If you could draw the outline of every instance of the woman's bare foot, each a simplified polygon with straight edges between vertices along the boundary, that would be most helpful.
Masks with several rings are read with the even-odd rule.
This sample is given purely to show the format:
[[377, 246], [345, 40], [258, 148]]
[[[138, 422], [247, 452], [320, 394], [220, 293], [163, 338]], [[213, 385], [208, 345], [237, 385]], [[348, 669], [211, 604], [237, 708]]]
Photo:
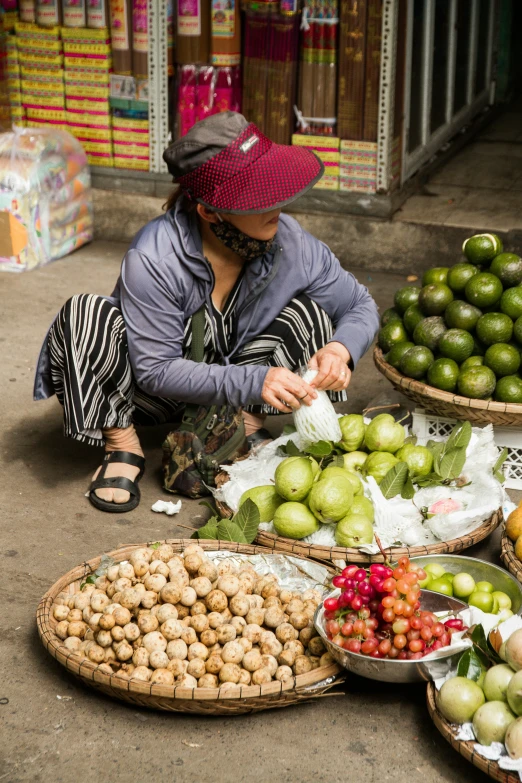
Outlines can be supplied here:
[[[102, 431], [106, 441], [105, 452], [120, 451], [126, 451], [142, 457], [144, 456], [134, 425], [123, 429], [119, 428], [108, 428]], [[134, 482], [140, 472], [140, 468], [124, 463], [112, 462], [107, 465], [104, 478], [125, 477]], [[119, 504], [126, 503], [131, 499], [128, 491], [116, 488], [100, 488], [95, 490], [95, 494], [102, 500]], [[102, 466], [93, 475], [93, 481], [97, 478]]]

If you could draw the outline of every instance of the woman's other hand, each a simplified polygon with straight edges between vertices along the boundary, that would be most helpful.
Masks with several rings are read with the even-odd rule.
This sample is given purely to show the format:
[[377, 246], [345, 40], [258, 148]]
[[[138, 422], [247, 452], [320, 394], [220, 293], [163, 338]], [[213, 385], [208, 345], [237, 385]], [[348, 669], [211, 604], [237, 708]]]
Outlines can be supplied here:
[[266, 375], [262, 391], [262, 398], [264, 402], [272, 406], [283, 413], [288, 413], [301, 407], [301, 404], [311, 405], [313, 400], [317, 397], [317, 392], [313, 387], [293, 372], [285, 368], [270, 368]]
[[318, 351], [311, 359], [308, 365], [310, 369], [317, 369], [318, 373], [310, 384], [318, 390], [331, 391], [341, 391], [347, 388], [351, 379], [351, 372], [347, 365], [351, 358], [349, 352], [345, 346], [338, 342], [330, 342], [323, 348]]

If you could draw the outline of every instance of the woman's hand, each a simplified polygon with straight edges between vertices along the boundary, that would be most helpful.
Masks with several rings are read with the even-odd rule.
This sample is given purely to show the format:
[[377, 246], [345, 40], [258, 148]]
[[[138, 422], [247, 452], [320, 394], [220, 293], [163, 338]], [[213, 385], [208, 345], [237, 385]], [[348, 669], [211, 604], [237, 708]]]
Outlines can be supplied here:
[[264, 402], [284, 413], [288, 413], [301, 407], [301, 404], [311, 405], [313, 400], [317, 397], [317, 393], [313, 387], [291, 371], [285, 368], [270, 368], [266, 375], [262, 391], [262, 398]]
[[311, 381], [311, 385], [319, 390], [336, 391], [341, 391], [347, 388], [351, 379], [351, 372], [347, 365], [350, 360], [350, 354], [344, 345], [338, 342], [331, 342], [317, 352], [311, 359], [308, 365], [310, 369], [317, 369], [318, 373], [315, 378]]

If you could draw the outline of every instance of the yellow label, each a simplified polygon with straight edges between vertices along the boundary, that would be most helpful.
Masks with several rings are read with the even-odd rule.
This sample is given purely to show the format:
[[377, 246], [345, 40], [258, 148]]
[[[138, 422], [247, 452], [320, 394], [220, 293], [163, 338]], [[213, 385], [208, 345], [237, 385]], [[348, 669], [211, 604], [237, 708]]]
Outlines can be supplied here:
[[96, 115], [90, 112], [84, 111], [72, 111], [68, 109], [66, 113], [68, 122], [81, 126], [87, 127], [92, 125], [110, 128], [111, 124], [111, 118], [110, 114], [104, 114]]
[[66, 41], [64, 44], [64, 54], [70, 54], [111, 55], [111, 48], [110, 44], [100, 43], [79, 42], [73, 41]]
[[326, 163], [334, 163], [339, 164], [340, 157], [338, 152], [333, 152], [315, 151], [315, 153], [319, 158], [321, 160]]
[[335, 177], [329, 177], [328, 175], [324, 175], [320, 181], [314, 186], [314, 189], [329, 190], [339, 190], [339, 178], [334, 176]]
[[117, 168], [149, 171], [149, 159], [143, 160], [139, 160], [135, 158], [123, 158], [115, 155], [114, 160], [114, 167]]
[[130, 119], [118, 117], [114, 117], [113, 121], [113, 125], [114, 129], [122, 130], [143, 129], [149, 130], [149, 119]]
[[148, 145], [149, 141], [149, 133], [139, 133], [133, 132], [129, 130], [124, 131], [122, 130], [117, 130], [113, 124], [113, 137], [114, 141], [125, 142], [132, 142], [138, 144], [144, 144]]
[[37, 108], [27, 107], [26, 112], [28, 118], [44, 120], [52, 120], [65, 121], [66, 118], [64, 110], [53, 109]]
[[30, 94], [33, 92], [43, 94], [64, 94], [64, 87], [63, 83], [55, 83], [48, 81], [39, 81], [23, 79], [21, 81], [22, 90]]
[[11, 113], [13, 117], [19, 117], [21, 118], [25, 116], [25, 110], [23, 107], [19, 106], [13, 106], [13, 104], [10, 108]]
[[62, 28], [61, 33], [62, 39], [67, 40], [97, 41], [97, 42], [101, 41], [106, 43], [109, 42], [110, 36], [110, 32], [108, 28], [91, 29], [85, 29], [79, 28], [75, 29], [69, 28]]
[[98, 71], [109, 71], [112, 67], [112, 58], [108, 57], [107, 59], [94, 59], [78, 57], [69, 57], [65, 56], [64, 61], [66, 69], [68, 68], [73, 69], [83, 68], [92, 69]]
[[60, 29], [58, 26], [42, 27], [34, 23], [26, 22], [18, 22], [15, 26], [17, 37], [25, 37], [30, 36], [40, 38], [50, 38], [59, 39], [60, 35]]
[[313, 149], [325, 150], [325, 148], [333, 150], [338, 150], [340, 145], [340, 138], [334, 137], [327, 137], [312, 135], [293, 134], [292, 139], [292, 145], [297, 146], [304, 146]]
[[82, 146], [87, 153], [91, 153], [98, 152], [112, 154], [112, 146], [110, 140], [104, 141], [93, 141], [82, 139], [81, 142]]
[[377, 143], [373, 142], [364, 141], [343, 140], [341, 143], [341, 152], [350, 152], [354, 150], [362, 150], [370, 152], [377, 152]]
[[105, 141], [110, 142], [112, 139], [112, 133], [110, 128], [94, 128], [86, 126], [76, 126], [72, 124], [68, 124], [69, 132], [78, 139], [83, 140]]
[[127, 50], [130, 48], [129, 37], [129, 21], [127, 11], [128, 6], [125, 0], [110, 0], [110, 15], [112, 48], [115, 50]]
[[211, 19], [212, 37], [219, 38], [225, 38], [229, 39], [234, 37], [235, 33], [235, 0], [212, 0], [211, 7]]
[[84, 98], [85, 99], [78, 99], [66, 97], [67, 108], [72, 110], [77, 109], [92, 112], [98, 112], [109, 113], [110, 109], [108, 100], [95, 101]]
[[33, 50], [39, 52], [53, 52], [60, 53], [62, 50], [62, 46], [60, 41], [48, 40], [44, 39], [36, 41], [33, 40], [20, 38], [18, 41], [18, 48], [25, 52]]
[[109, 73], [105, 74], [99, 71], [83, 69], [73, 70], [68, 69], [64, 71], [64, 78], [66, 83], [77, 83], [85, 86], [94, 85], [94, 84], [105, 88], [109, 88]]
[[32, 51], [24, 54], [24, 62], [27, 64], [42, 64], [45, 68], [54, 67], [59, 70], [63, 62], [63, 55], [45, 55]]
[[149, 153], [149, 145], [143, 145], [124, 144], [113, 141], [114, 151], [115, 154], [124, 155], [131, 155], [141, 157], [148, 157]]
[[39, 81], [47, 80], [54, 82], [63, 82], [63, 72], [59, 70], [49, 70], [41, 68], [37, 68], [24, 65], [21, 65], [21, 71], [22, 77]]
[[40, 106], [48, 108], [61, 108], [65, 106], [65, 97], [63, 96], [36, 95], [32, 93], [24, 93], [22, 95], [22, 102], [27, 105], [34, 106]]
[[71, 84], [66, 84], [66, 97], [73, 96], [89, 98], [100, 98], [108, 100], [109, 96], [109, 87], [96, 87], [91, 85]]

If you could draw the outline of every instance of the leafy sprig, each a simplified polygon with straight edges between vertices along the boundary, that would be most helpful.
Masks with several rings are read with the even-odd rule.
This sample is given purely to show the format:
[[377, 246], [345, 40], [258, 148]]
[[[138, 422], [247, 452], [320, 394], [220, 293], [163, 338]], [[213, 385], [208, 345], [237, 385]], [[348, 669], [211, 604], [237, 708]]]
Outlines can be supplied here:
[[232, 519], [222, 519], [215, 515], [208, 520], [202, 527], [194, 531], [191, 538], [195, 539], [220, 540], [246, 544], [252, 543], [256, 537], [260, 521], [259, 510], [257, 506], [251, 499], [247, 499], [242, 505]]

